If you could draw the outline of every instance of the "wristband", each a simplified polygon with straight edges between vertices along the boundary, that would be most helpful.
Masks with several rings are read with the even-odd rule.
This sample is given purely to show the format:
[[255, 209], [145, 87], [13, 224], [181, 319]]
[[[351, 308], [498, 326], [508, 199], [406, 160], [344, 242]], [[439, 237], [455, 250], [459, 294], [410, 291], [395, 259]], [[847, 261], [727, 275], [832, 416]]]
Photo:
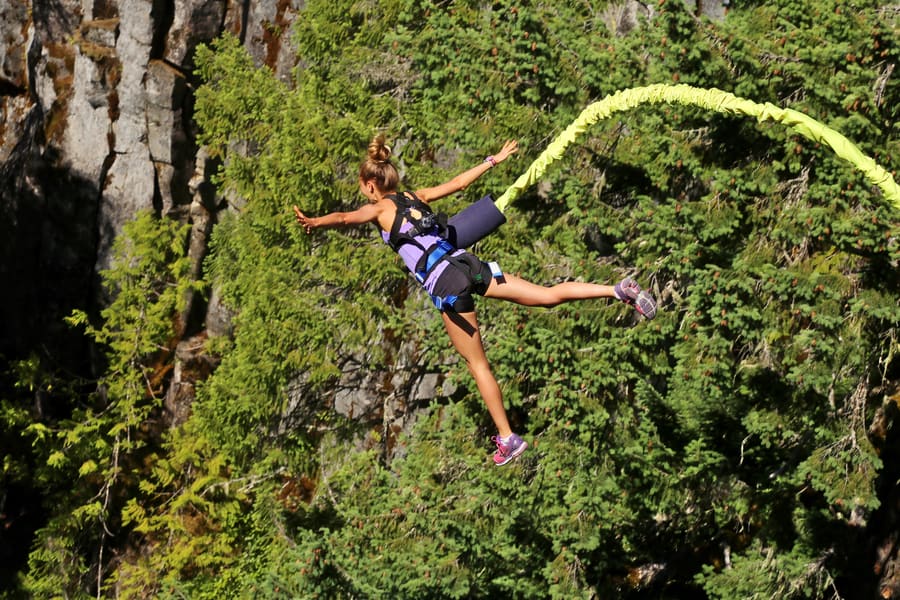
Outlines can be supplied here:
[[496, 160], [491, 154], [484, 159], [484, 162], [486, 162], [490, 163], [491, 167], [495, 167], [497, 164]]

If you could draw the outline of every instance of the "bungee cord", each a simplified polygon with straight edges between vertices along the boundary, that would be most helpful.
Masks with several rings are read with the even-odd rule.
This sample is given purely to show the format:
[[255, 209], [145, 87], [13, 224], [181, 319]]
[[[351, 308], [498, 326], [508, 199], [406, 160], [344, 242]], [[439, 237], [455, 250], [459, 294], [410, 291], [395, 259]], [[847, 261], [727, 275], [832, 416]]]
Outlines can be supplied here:
[[871, 184], [877, 186], [896, 209], [900, 210], [900, 188], [889, 172], [879, 165], [842, 134], [801, 112], [788, 108], [782, 108], [769, 103], [757, 103], [718, 89], [706, 89], [683, 85], [654, 84], [648, 86], [622, 90], [588, 106], [560, 135], [556, 137], [529, 167], [494, 203], [501, 214], [522, 192], [540, 179], [550, 165], [561, 158], [568, 147], [593, 124], [618, 112], [629, 110], [643, 104], [655, 104], [670, 103], [695, 106], [721, 113], [755, 117], [759, 122], [776, 121], [790, 128], [808, 139], [828, 146], [840, 157], [855, 166]]

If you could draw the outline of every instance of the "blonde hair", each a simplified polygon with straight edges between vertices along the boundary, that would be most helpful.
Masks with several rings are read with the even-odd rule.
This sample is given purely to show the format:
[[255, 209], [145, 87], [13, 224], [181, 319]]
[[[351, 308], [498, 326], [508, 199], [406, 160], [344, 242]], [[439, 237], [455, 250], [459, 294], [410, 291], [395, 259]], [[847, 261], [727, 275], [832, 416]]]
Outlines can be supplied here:
[[360, 166], [359, 177], [365, 182], [373, 182], [380, 192], [386, 192], [396, 190], [399, 180], [399, 175], [397, 170], [390, 160], [392, 153], [390, 148], [385, 142], [385, 134], [377, 134], [369, 144], [367, 151], [367, 157]]

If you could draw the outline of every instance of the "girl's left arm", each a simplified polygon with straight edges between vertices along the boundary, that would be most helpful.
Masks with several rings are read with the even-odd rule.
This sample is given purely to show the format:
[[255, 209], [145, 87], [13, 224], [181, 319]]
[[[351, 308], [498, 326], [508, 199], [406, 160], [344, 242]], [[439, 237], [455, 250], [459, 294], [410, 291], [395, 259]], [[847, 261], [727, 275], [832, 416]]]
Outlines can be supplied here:
[[507, 140], [497, 154], [487, 157], [482, 163], [456, 176], [448, 182], [429, 188], [419, 189], [415, 193], [423, 202], [430, 202], [441, 198], [464, 189], [491, 168], [503, 161], [518, 150], [517, 140]]
[[309, 217], [302, 213], [296, 205], [293, 206], [297, 221], [301, 226], [305, 228], [306, 233], [311, 233], [312, 229], [324, 227], [341, 227], [364, 224], [375, 221], [379, 214], [379, 210], [376, 205], [371, 204], [360, 207], [356, 210], [348, 212], [335, 212], [319, 217]]

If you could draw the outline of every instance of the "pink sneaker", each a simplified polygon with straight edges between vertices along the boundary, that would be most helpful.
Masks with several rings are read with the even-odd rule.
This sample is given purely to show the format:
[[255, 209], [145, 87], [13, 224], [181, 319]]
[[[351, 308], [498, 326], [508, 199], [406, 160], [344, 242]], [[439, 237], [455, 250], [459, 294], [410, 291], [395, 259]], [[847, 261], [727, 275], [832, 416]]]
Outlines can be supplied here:
[[645, 291], [630, 277], [626, 277], [614, 286], [614, 291], [616, 298], [635, 308], [639, 314], [643, 315], [646, 319], [653, 319], [657, 311], [657, 305], [655, 300], [649, 293]]
[[504, 441], [501, 437], [497, 436], [490, 438], [497, 446], [497, 450], [493, 457], [493, 461], [498, 467], [506, 464], [524, 452], [528, 445], [521, 437], [513, 433]]

